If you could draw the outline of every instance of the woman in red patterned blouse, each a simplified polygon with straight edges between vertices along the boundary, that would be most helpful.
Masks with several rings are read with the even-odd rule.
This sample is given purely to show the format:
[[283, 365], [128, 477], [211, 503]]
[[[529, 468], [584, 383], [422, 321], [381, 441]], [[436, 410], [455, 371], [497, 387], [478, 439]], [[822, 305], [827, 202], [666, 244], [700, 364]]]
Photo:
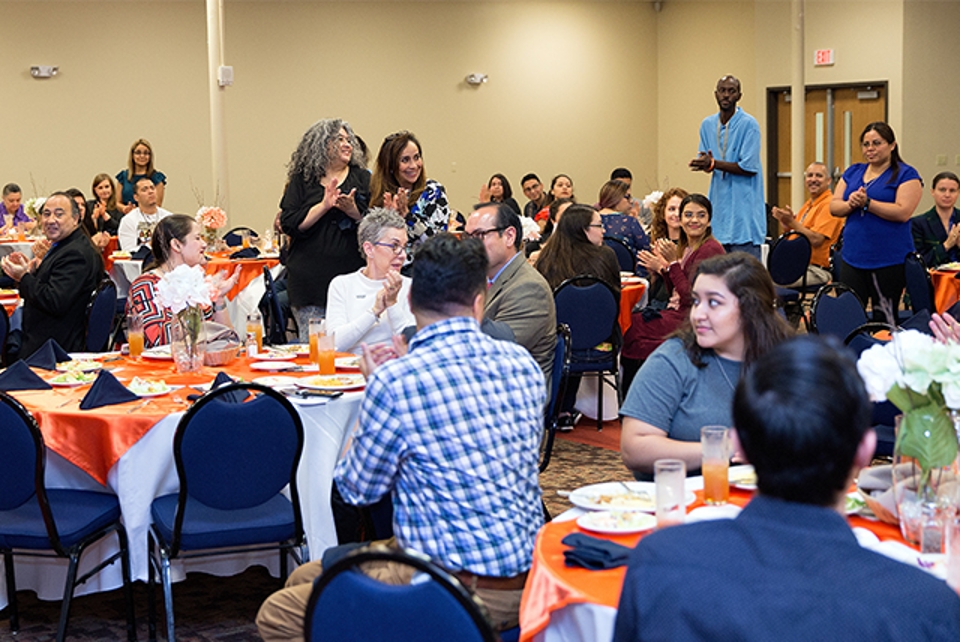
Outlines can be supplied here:
[[[200, 225], [190, 216], [175, 214], [162, 219], [157, 225], [152, 237], [151, 246], [156, 267], [142, 274], [131, 285], [128, 296], [126, 311], [128, 315], [135, 312], [140, 315], [143, 323], [144, 345], [149, 348], [170, 343], [170, 327], [175, 319], [169, 308], [163, 307], [157, 298], [157, 285], [163, 276], [180, 265], [185, 264], [191, 267], [206, 264], [205, 250], [206, 244], [202, 237]], [[204, 311], [205, 318], [229, 326], [231, 322], [226, 309], [225, 295], [238, 281], [240, 270], [239, 265], [228, 279], [223, 271], [216, 276], [216, 294], [213, 298], [213, 306]]]

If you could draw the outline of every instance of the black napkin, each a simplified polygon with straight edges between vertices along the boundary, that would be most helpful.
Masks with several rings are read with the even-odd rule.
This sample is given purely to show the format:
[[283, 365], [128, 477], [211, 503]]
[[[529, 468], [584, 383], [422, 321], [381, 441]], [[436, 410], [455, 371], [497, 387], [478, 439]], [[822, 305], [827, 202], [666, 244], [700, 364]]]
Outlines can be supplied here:
[[631, 549], [616, 543], [578, 533], [572, 533], [563, 538], [562, 543], [573, 548], [564, 552], [566, 566], [579, 566], [591, 570], [601, 570], [615, 568], [626, 564]]
[[58, 362], [70, 361], [70, 356], [54, 339], [50, 338], [44, 344], [28, 357], [24, 360], [28, 366], [49, 370], [55, 370]]
[[[236, 390], [219, 397], [219, 400], [229, 403], [243, 403], [249, 396], [249, 392], [244, 390]], [[211, 391], [225, 385], [228, 385], [236, 381], [222, 371], [219, 371], [216, 376], [210, 387]], [[202, 395], [188, 395], [187, 399], [191, 401], [197, 401]]]
[[132, 392], [120, 383], [113, 374], [105, 370], [100, 370], [99, 374], [89, 390], [82, 400], [79, 406], [80, 410], [88, 410], [104, 406], [124, 403], [140, 399], [140, 397]]
[[242, 249], [232, 253], [229, 258], [232, 259], [240, 259], [255, 258], [259, 257], [260, 253], [259, 249], [254, 247], [250, 247], [248, 248]]
[[152, 253], [151, 248], [147, 245], [142, 245], [131, 253], [131, 259], [137, 260], [141, 260], [145, 261], [150, 258], [152, 258]]
[[36, 390], [51, 389], [50, 385], [31, 370], [23, 360], [19, 360], [0, 374], [0, 390], [6, 391], [27, 390]]

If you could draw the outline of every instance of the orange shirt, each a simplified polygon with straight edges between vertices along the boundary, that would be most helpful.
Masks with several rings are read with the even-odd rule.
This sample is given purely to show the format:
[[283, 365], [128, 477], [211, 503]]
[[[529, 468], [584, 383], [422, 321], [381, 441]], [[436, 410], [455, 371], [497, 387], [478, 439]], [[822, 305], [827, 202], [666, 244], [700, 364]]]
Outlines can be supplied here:
[[811, 259], [810, 263], [824, 268], [829, 268], [830, 248], [838, 240], [846, 219], [839, 217], [831, 216], [829, 204], [832, 199], [832, 191], [828, 189], [814, 200], [807, 200], [796, 215], [798, 221], [812, 231], [824, 235], [828, 239], [819, 247], [812, 248]]

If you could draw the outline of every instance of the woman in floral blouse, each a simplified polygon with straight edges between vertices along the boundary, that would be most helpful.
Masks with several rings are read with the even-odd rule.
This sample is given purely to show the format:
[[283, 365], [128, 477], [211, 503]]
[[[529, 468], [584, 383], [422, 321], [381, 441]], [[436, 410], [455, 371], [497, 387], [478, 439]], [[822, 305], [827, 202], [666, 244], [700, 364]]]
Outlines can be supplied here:
[[413, 252], [417, 246], [431, 236], [447, 230], [450, 225], [460, 226], [465, 222], [460, 214], [451, 210], [443, 185], [436, 181], [426, 178], [420, 143], [412, 132], [400, 131], [386, 137], [381, 145], [371, 181], [371, 206], [396, 210], [406, 221], [408, 238], [407, 265], [412, 261]]

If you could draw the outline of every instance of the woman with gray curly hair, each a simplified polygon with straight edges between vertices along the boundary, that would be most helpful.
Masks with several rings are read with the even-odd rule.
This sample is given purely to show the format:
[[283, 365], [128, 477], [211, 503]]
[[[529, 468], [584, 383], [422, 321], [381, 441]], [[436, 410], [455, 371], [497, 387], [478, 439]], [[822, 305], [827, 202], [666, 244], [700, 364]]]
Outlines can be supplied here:
[[392, 341], [391, 337], [416, 323], [409, 306], [410, 278], [400, 275], [406, 256], [407, 235], [405, 219], [396, 212], [382, 208], [372, 208], [364, 218], [358, 229], [358, 238], [366, 265], [358, 271], [336, 277], [330, 284], [327, 300], [327, 329], [334, 335], [336, 350], [361, 354], [361, 345]]
[[323, 316], [327, 305], [327, 292], [331, 282], [336, 276], [351, 272], [363, 266], [362, 258], [358, 254], [357, 225], [369, 205], [370, 193], [370, 174], [365, 168], [359, 143], [349, 124], [341, 119], [319, 120], [306, 131], [291, 158], [288, 168], [288, 181], [281, 202], [280, 226], [290, 240], [287, 262], [290, 303], [299, 328], [300, 340], [306, 342], [308, 335], [308, 318]]

